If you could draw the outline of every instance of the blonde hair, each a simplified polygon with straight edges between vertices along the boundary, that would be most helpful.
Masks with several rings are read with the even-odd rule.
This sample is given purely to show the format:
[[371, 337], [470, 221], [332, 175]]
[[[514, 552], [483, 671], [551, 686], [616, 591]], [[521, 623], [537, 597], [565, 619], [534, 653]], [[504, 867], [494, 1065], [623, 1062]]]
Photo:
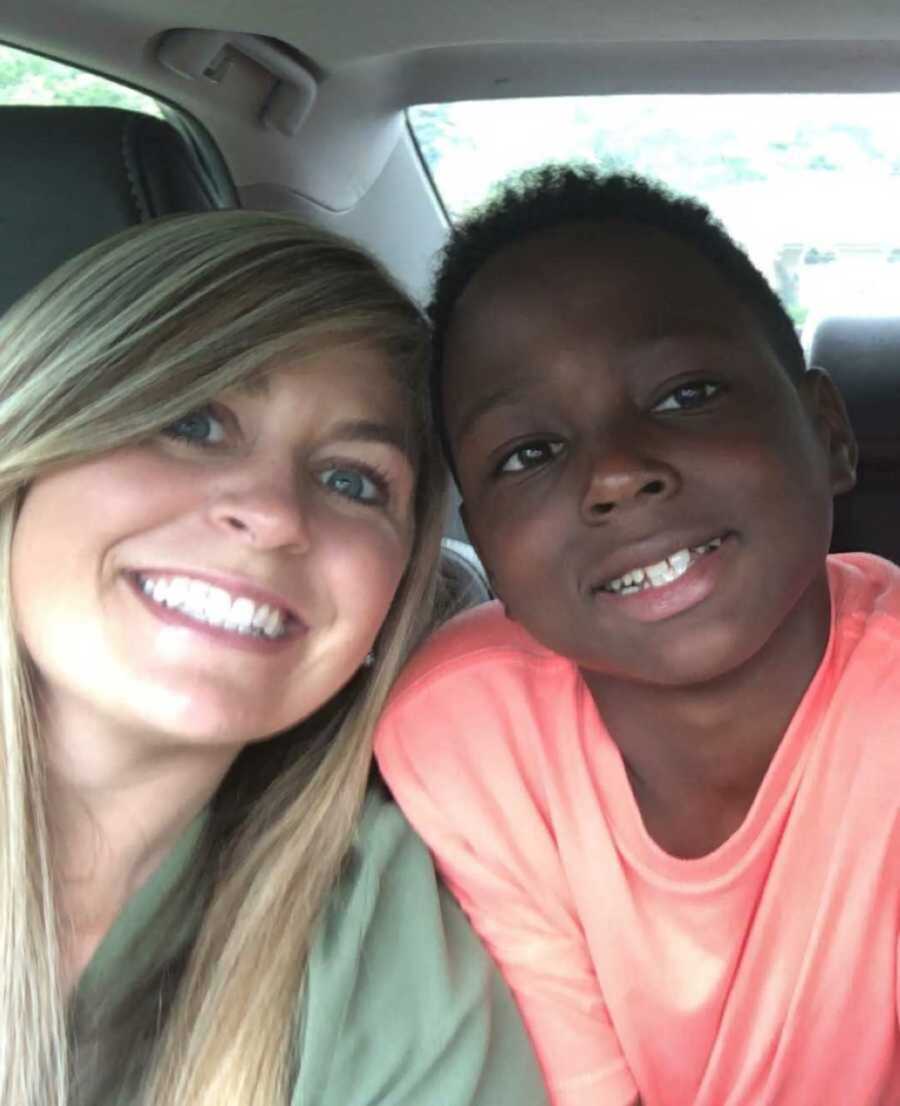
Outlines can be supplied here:
[[[148, 1106], [271, 1106], [287, 1102], [297, 1059], [294, 1050], [307, 953], [320, 911], [350, 849], [371, 766], [370, 734], [392, 680], [429, 621], [444, 505], [444, 473], [428, 423], [424, 367], [427, 336], [420, 314], [372, 259], [348, 243], [282, 215], [224, 212], [167, 219], [132, 230], [95, 247], [51, 276], [0, 319], [0, 723], [2, 727], [0, 803], [0, 1101], [21, 1106], [65, 1106], [75, 1099], [97, 1102], [130, 1080], [128, 1095]], [[40, 740], [28, 663], [17, 642], [10, 592], [10, 552], [18, 507], [30, 482], [55, 465], [70, 464], [149, 435], [226, 389], [246, 381], [282, 358], [358, 340], [385, 350], [406, 384], [421, 440], [415, 506], [416, 530], [411, 559], [379, 638], [376, 664], [356, 675], [338, 696], [289, 734], [245, 748], [213, 800], [205, 837], [190, 870], [148, 936], [159, 955], [154, 968], [102, 1015], [66, 1009], [60, 986], [53, 864], [49, 849]], [[189, 939], [181, 939], [186, 917], [200, 919]]]

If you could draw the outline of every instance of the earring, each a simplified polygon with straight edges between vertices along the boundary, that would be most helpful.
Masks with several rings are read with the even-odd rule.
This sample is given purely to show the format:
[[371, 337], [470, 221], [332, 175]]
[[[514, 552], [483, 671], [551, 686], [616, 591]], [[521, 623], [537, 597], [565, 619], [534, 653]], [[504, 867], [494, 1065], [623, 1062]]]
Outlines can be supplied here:
[[376, 658], [374, 650], [368, 653], [363, 662], [363, 667], [368, 668], [373, 666]]

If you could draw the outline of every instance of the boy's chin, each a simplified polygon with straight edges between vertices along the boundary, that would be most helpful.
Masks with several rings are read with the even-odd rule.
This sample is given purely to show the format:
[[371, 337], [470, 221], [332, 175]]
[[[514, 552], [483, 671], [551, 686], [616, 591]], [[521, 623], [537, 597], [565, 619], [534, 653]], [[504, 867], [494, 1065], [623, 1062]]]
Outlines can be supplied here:
[[710, 686], [738, 676], [764, 649], [768, 635], [762, 634], [749, 639], [733, 626], [718, 624], [697, 628], [659, 643], [660, 648], [646, 647], [629, 656], [613, 648], [603, 654], [586, 657], [579, 663], [590, 684], [592, 675], [599, 681], [615, 680], [642, 686], [674, 689]]

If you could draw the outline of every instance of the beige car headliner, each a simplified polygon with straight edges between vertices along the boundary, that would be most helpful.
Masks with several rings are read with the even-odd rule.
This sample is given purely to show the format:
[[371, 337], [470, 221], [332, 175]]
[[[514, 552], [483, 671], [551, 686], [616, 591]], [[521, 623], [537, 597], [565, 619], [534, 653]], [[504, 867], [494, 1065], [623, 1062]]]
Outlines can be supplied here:
[[[6, 0], [0, 10], [0, 39], [62, 57], [118, 77], [182, 105], [206, 124], [219, 142], [245, 195], [260, 203], [277, 203], [278, 194], [332, 213], [351, 211], [374, 187], [406, 138], [402, 109], [416, 102], [548, 94], [652, 91], [900, 89], [900, 7], [895, 0], [621, 0], [617, 4], [577, 0], [309, 0], [305, 3], [271, 0]], [[314, 108], [293, 138], [260, 127], [258, 107], [268, 88], [263, 72], [218, 86], [177, 76], [160, 66], [155, 54], [162, 34], [175, 28], [203, 28], [271, 36], [291, 46], [308, 60], [319, 84]]]

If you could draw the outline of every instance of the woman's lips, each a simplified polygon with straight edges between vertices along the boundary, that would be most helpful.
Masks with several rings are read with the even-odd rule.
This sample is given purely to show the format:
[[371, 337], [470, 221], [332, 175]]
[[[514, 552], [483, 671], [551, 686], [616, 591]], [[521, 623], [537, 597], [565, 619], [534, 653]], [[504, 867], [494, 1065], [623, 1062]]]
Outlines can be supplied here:
[[[148, 576], [138, 573], [129, 573], [127, 577], [130, 587], [144, 606], [160, 621], [189, 629], [212, 641], [252, 652], [270, 653], [278, 650], [306, 631], [305, 625], [281, 610], [260, 625], [253, 627], [251, 618], [248, 626], [231, 624], [212, 607], [208, 611], [203, 604], [191, 603], [188, 599], [173, 606], [166, 601], [166, 593], [154, 594], [159, 590], [148, 586]], [[213, 589], [208, 589], [214, 599]]]

